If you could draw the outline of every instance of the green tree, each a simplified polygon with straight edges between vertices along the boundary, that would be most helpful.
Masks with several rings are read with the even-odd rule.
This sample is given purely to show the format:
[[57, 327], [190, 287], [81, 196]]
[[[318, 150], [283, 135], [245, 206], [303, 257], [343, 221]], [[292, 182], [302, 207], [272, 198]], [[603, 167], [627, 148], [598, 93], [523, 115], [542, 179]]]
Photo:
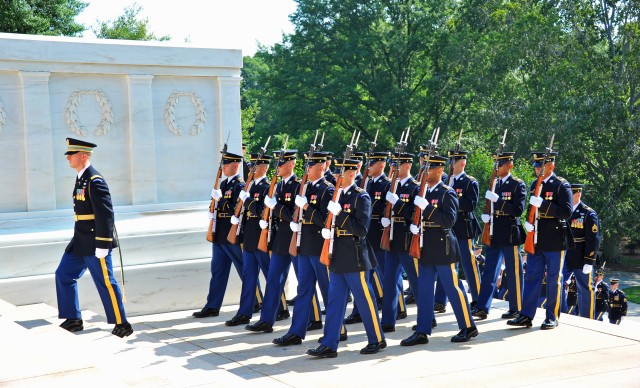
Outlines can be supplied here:
[[118, 17], [114, 20], [103, 21], [99, 21], [97, 26], [92, 29], [97, 38], [112, 39], [134, 40], [147, 41], [166, 41], [172, 38], [169, 36], [156, 37], [154, 33], [149, 30], [149, 22], [148, 18], [139, 18], [140, 14], [143, 9], [139, 4], [136, 3], [124, 8], [124, 14]]
[[88, 3], [78, 0], [5, 0], [0, 3], [0, 32], [12, 33], [62, 36], [77, 36], [85, 30], [85, 26], [74, 21], [74, 18], [82, 12], [86, 7]]

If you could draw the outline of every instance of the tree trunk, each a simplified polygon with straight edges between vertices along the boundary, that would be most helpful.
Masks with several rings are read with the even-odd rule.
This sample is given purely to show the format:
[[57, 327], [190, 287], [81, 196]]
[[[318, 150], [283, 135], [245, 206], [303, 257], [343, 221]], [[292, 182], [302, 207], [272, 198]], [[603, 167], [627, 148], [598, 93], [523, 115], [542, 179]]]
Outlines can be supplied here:
[[606, 261], [610, 264], [617, 264], [621, 262], [620, 247], [621, 238], [617, 235], [611, 235], [603, 238], [603, 255], [602, 262]]

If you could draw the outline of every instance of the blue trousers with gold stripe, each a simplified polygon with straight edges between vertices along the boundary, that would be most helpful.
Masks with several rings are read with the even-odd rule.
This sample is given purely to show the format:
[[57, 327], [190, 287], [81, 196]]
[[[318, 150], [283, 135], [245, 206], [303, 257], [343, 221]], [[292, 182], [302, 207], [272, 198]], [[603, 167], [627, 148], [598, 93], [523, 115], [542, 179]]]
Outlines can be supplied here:
[[477, 301], [480, 293], [480, 276], [478, 266], [474, 252], [472, 239], [462, 240], [464, 239], [458, 239], [458, 243], [460, 250], [461, 258], [460, 263], [463, 269], [472, 301]]
[[527, 258], [527, 275], [525, 278], [523, 296], [523, 307], [520, 314], [533, 319], [535, 315], [545, 270], [547, 274], [546, 297], [546, 319], [556, 320], [560, 317], [561, 299], [561, 289], [563, 286], [561, 271], [564, 263], [565, 251], [544, 251], [533, 254], [529, 254]]
[[99, 293], [107, 318], [107, 322], [111, 324], [120, 324], [127, 321], [122, 299], [121, 290], [113, 275], [111, 250], [106, 257], [100, 259], [94, 256], [77, 256], [71, 253], [64, 253], [55, 274], [57, 299], [60, 319], [81, 319], [81, 314], [78, 297], [77, 281], [88, 269]]
[[482, 277], [480, 294], [478, 300], [477, 307], [488, 313], [491, 307], [496, 288], [497, 280], [500, 275], [501, 265], [504, 259], [505, 267], [505, 271], [507, 271], [507, 284], [501, 286], [509, 291], [507, 295], [509, 303], [509, 310], [514, 311], [520, 311], [522, 308], [522, 298], [524, 279], [522, 267], [522, 261], [519, 253], [518, 246], [503, 246], [495, 247], [485, 246], [485, 268]]
[[[310, 313], [309, 322], [321, 321], [321, 309], [318, 297], [317, 292], [314, 287], [313, 297], [311, 301], [312, 305], [311, 315]], [[299, 256], [291, 256], [292, 263], [297, 280], [298, 278], [299, 269], [298, 266], [299, 260]], [[294, 299], [297, 301], [297, 295]]]
[[209, 291], [205, 308], [220, 309], [226, 290], [232, 262], [240, 278], [242, 278], [242, 252], [239, 245], [224, 243], [214, 243], [212, 249], [211, 274], [211, 278], [209, 287]]
[[590, 319], [594, 319], [595, 311], [595, 292], [593, 286], [593, 271], [587, 274], [582, 273], [582, 268], [569, 269], [565, 264], [562, 271], [563, 280], [562, 295], [562, 312], [568, 313], [569, 309], [567, 305], [567, 291], [564, 286], [565, 282], [570, 278], [572, 272], [576, 279], [578, 303], [578, 312], [579, 316]]
[[416, 331], [425, 334], [431, 334], [432, 330], [432, 321], [434, 317], [434, 289], [437, 275], [439, 281], [442, 285], [454, 311], [459, 328], [464, 329], [475, 325], [474, 321], [471, 315], [469, 304], [466, 293], [460, 286], [455, 264], [445, 265], [427, 265], [419, 264], [418, 286], [416, 298], [418, 309]]
[[267, 277], [266, 286], [260, 318], [260, 320], [272, 325], [274, 324], [280, 300], [293, 258], [288, 254], [282, 255], [272, 252], [269, 272]]
[[316, 283], [318, 284], [324, 301], [328, 301], [329, 285], [329, 269], [319, 261], [319, 256], [297, 255], [297, 281], [298, 279], [297, 293], [291, 326], [289, 332], [295, 334], [301, 338], [305, 338], [307, 330], [307, 325], [310, 320], [320, 320], [319, 304], [314, 302], [314, 298], [316, 294]]
[[411, 257], [408, 253], [386, 252], [385, 259], [383, 286], [383, 292], [384, 296], [382, 310], [382, 323], [387, 324], [395, 325], [397, 317], [398, 309], [399, 299], [403, 298], [403, 291], [398, 289], [398, 279], [401, 275], [402, 267], [407, 274], [409, 284], [417, 299], [416, 291], [418, 286], [417, 260]]
[[348, 291], [351, 290], [355, 302], [360, 305], [360, 312], [363, 323], [368, 339], [368, 343], [373, 344], [380, 342], [384, 339], [378, 314], [373, 289], [368, 280], [368, 273], [364, 271], [359, 272], [338, 274], [331, 271], [330, 275], [329, 294], [327, 308], [326, 322], [324, 332], [324, 337], [321, 343], [326, 346], [334, 350], [338, 348], [339, 339], [347, 304]]
[[[242, 284], [240, 301], [238, 314], [243, 316], [252, 317], [256, 302], [262, 303], [262, 296], [259, 291], [258, 280], [260, 270], [263, 274], [266, 280], [269, 272], [270, 258], [268, 254], [259, 250], [255, 250], [254, 252], [242, 252], [243, 263], [242, 270]], [[287, 310], [286, 302], [282, 296], [279, 311]]]

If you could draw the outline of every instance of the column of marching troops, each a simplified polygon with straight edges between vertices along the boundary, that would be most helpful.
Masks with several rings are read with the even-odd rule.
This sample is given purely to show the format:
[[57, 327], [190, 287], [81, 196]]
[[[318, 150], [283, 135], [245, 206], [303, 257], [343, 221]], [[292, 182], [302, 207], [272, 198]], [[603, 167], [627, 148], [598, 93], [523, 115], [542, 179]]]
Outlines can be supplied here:
[[[469, 154], [458, 147], [442, 157], [432, 143], [420, 147], [418, 173], [415, 178], [410, 174], [416, 156], [398, 148], [393, 152], [348, 152], [345, 158], [333, 158], [333, 154], [316, 148], [315, 144], [304, 155], [305, 176], [301, 179], [293, 173], [299, 152], [285, 147], [269, 156], [264, 147], [244, 161], [244, 179], [238, 175], [244, 156], [223, 151], [220, 172], [225, 178], [213, 189], [210, 213], [213, 248], [210, 286], [205, 306], [192, 315], [197, 318], [218, 316], [232, 263], [243, 281], [238, 313], [224, 324], [228, 326], [246, 325], [246, 330], [258, 333], [271, 333], [275, 322], [290, 317], [284, 290], [291, 264], [299, 281], [291, 325], [286, 334], [273, 340], [276, 346], [300, 345], [308, 331], [325, 328], [318, 347], [306, 353], [318, 357], [336, 357], [339, 342], [348, 340], [346, 324], [363, 322], [369, 343], [360, 353], [373, 354], [387, 346], [383, 333], [394, 332], [396, 321], [407, 317], [403, 286], [403, 273], [408, 280], [411, 298], [417, 302], [417, 323], [401, 346], [425, 345], [437, 324], [434, 314], [452, 306], [460, 331], [451, 342], [466, 342], [479, 334], [475, 321], [488, 318], [499, 278], [506, 287], [509, 310], [501, 316], [509, 326], [530, 328], [542, 296], [546, 313], [541, 329], [556, 328], [561, 311], [599, 320], [607, 308], [611, 322], [619, 323], [626, 310], [626, 298], [613, 278], [611, 291], [602, 280], [602, 272], [594, 270], [601, 237], [596, 212], [581, 201], [583, 184], [571, 184], [553, 172], [558, 154], [549, 150], [532, 153], [533, 166], [540, 180], [530, 185], [528, 202], [525, 181], [511, 174], [515, 153], [500, 149], [493, 155], [496, 177], [483, 197], [490, 210], [481, 215], [483, 223], [490, 226], [490, 242], [485, 245], [484, 270], [479, 272], [474, 241], [484, 231], [474, 214], [481, 193], [477, 180], [465, 172]], [[527, 255], [525, 278], [520, 248], [529, 232], [535, 234], [535, 249]], [[458, 264], [462, 267], [468, 286], [470, 301], [458, 276]], [[323, 325], [316, 284], [326, 308], [326, 319]], [[345, 318], [347, 302], [353, 294], [354, 311]], [[411, 255], [411, 243], [418, 237], [420, 247], [417, 255]], [[267, 179], [268, 168], [275, 159], [276, 169], [273, 180]], [[525, 211], [534, 213], [526, 223], [520, 221]], [[261, 271], [266, 279], [264, 291], [261, 287], [258, 276]], [[366, 166], [364, 180], [360, 171], [364, 162]], [[259, 312], [259, 319], [251, 324], [252, 316]], [[384, 243], [386, 232], [390, 235], [389, 245]], [[325, 259], [328, 245], [330, 262]], [[384, 175], [388, 166], [393, 173]], [[569, 284], [568, 302], [565, 284]], [[449, 175], [444, 171], [449, 163]]]

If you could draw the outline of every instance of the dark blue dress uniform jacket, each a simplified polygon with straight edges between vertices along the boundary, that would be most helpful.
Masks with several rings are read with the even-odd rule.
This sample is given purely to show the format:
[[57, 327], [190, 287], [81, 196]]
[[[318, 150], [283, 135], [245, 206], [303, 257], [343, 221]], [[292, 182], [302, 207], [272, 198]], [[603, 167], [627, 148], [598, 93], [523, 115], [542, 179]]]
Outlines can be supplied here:
[[419, 190], [419, 185], [417, 181], [410, 177], [402, 186], [398, 180], [398, 186], [395, 193], [399, 198], [393, 208], [393, 217], [403, 217], [404, 222], [393, 222], [393, 238], [391, 241], [391, 251], [398, 253], [408, 253], [412, 235], [409, 229], [409, 225], [413, 222], [413, 218], [415, 207], [413, 201]]
[[243, 232], [244, 236], [244, 241], [243, 250], [249, 252], [254, 252], [257, 248], [261, 233], [261, 229], [259, 225], [265, 207], [264, 202], [264, 197], [268, 194], [269, 186], [268, 179], [264, 178], [257, 183], [254, 181], [249, 190], [250, 195], [245, 201], [243, 205], [245, 209], [244, 214]]
[[491, 241], [491, 247], [510, 246], [515, 246], [523, 244], [526, 238], [526, 232], [523, 227], [520, 218], [525, 209], [526, 197], [526, 188], [525, 184], [521, 179], [509, 176], [506, 181], [497, 185], [495, 192], [498, 196], [498, 200], [494, 203], [493, 234]]
[[375, 183], [371, 178], [368, 180], [366, 190], [370, 197], [372, 202], [372, 212], [371, 221], [367, 237], [369, 241], [375, 250], [380, 250], [380, 243], [382, 239], [383, 229], [380, 219], [384, 216], [384, 212], [387, 204], [386, 195], [390, 188], [392, 181], [384, 174], [379, 177]]
[[328, 212], [327, 206], [333, 196], [334, 190], [334, 186], [323, 178], [314, 184], [308, 181], [305, 195], [309, 205], [307, 209], [302, 213], [303, 221], [299, 251], [300, 255], [313, 256], [320, 256], [324, 243], [324, 239], [321, 234], [321, 231], [324, 227]]
[[[543, 251], [558, 251], [565, 250], [573, 244], [571, 236], [571, 231], [566, 221], [572, 215], [573, 201], [572, 192], [569, 183], [564, 179], [553, 174], [548, 179], [546, 183], [543, 182], [540, 196], [543, 200], [542, 204], [539, 209], [538, 234], [536, 248], [536, 252]], [[536, 181], [531, 183], [530, 192], [533, 196], [535, 188]], [[529, 207], [530, 212], [532, 207]]]
[[439, 183], [432, 192], [426, 191], [425, 198], [428, 202], [427, 206], [422, 212], [423, 228], [423, 246], [421, 252], [420, 263], [424, 265], [447, 265], [455, 262], [459, 254], [457, 240], [451, 229], [455, 223], [459, 207], [457, 195], [454, 189], [441, 183]]
[[67, 253], [72, 253], [77, 256], [94, 256], [96, 248], [109, 249], [118, 247], [114, 236], [114, 214], [108, 186], [106, 182], [99, 172], [90, 165], [76, 181], [73, 193], [74, 210], [75, 216], [87, 216], [94, 215], [94, 219], [76, 220], [74, 228], [74, 235], [64, 251]]
[[610, 291], [609, 285], [606, 282], [602, 281], [596, 285], [595, 290], [596, 291], [595, 296], [595, 303], [596, 311], [600, 312], [608, 310], [608, 306]]
[[368, 271], [377, 265], [373, 250], [366, 237], [370, 222], [371, 208], [371, 200], [366, 191], [352, 184], [347, 192], [342, 193], [339, 200], [342, 210], [335, 218], [335, 227], [333, 251], [330, 267], [331, 271], [337, 273], [348, 273]]
[[[220, 190], [222, 193], [222, 197], [217, 204], [217, 213], [215, 233], [215, 243], [230, 243], [227, 239], [231, 225], [230, 218], [234, 214], [237, 201], [239, 194], [244, 188], [245, 184], [243, 179], [236, 175], [231, 180], [227, 179], [223, 180], [220, 186]], [[242, 234], [238, 236], [237, 245], [242, 241]]]
[[609, 320], [619, 320], [623, 316], [627, 315], [628, 304], [627, 300], [626, 295], [622, 290], [618, 289], [609, 292], [609, 308], [610, 306], [609, 315]]
[[289, 224], [293, 220], [293, 216], [295, 209], [295, 196], [299, 193], [300, 181], [294, 174], [289, 179], [286, 184], [283, 185], [281, 180], [277, 185], [274, 195], [277, 200], [277, 204], [272, 211], [272, 224], [273, 230], [271, 239], [272, 243], [271, 251], [281, 255], [289, 255], [289, 248], [293, 232], [292, 231]]
[[460, 177], [454, 180], [452, 187], [456, 193], [459, 203], [458, 216], [453, 228], [456, 238], [464, 240], [473, 239], [482, 232], [479, 224], [473, 212], [478, 202], [479, 194], [479, 186], [476, 179], [464, 173]]
[[570, 221], [570, 225], [575, 245], [575, 247], [567, 251], [566, 260], [567, 269], [582, 268], [584, 264], [595, 265], [596, 257], [600, 243], [600, 235], [597, 215], [595, 211], [580, 201], [572, 215]]
[[324, 177], [328, 182], [335, 186], [336, 182], [336, 179], [333, 173], [330, 169], [327, 169], [325, 172]]

